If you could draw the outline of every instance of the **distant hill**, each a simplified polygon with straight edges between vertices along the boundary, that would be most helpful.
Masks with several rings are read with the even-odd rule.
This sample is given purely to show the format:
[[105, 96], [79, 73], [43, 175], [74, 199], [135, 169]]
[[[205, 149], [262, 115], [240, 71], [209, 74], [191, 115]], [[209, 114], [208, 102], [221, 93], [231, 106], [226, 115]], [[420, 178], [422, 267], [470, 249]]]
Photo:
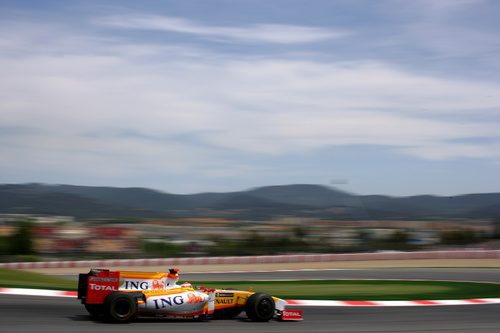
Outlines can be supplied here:
[[129, 206], [122, 204], [111, 204], [108, 202], [96, 199], [91, 196], [86, 196], [60, 191], [52, 191], [51, 186], [27, 184], [29, 185], [0, 185], [0, 213], [23, 214], [62, 215], [82, 218], [113, 217], [130, 217], [153, 216], [165, 216], [166, 212], [156, 212], [136, 206]]
[[247, 194], [259, 198], [275, 202], [313, 207], [324, 207], [348, 205], [348, 204], [353, 202], [356, 196], [328, 187], [316, 185], [283, 185], [281, 186], [272, 186], [262, 187], [246, 191]]
[[375, 218], [382, 211], [382, 217], [387, 216], [391, 216], [395, 218], [398, 215], [402, 217], [413, 218], [419, 218], [424, 216], [431, 217], [459, 217], [467, 218], [490, 217], [497, 216], [494, 214], [485, 213], [488, 211], [493, 212], [493, 207], [498, 207], [500, 210], [500, 193], [487, 193], [483, 194], [472, 194], [446, 197], [426, 195], [403, 197], [373, 196], [360, 196], [360, 200], [367, 211], [375, 211]]
[[217, 193], [203, 193], [187, 195], [172, 194], [144, 188], [128, 188], [34, 184], [0, 184], [0, 213], [14, 213], [60, 215], [68, 215], [80, 218], [139, 217], [212, 216], [232, 217], [242, 219], [265, 219], [277, 216], [295, 216], [344, 219], [396, 219], [449, 218], [484, 218], [500, 216], [500, 193], [473, 194], [445, 197], [427, 195], [423, 196], [395, 197], [379, 195], [356, 195], [325, 186], [303, 184], [261, 187], [239, 192]]

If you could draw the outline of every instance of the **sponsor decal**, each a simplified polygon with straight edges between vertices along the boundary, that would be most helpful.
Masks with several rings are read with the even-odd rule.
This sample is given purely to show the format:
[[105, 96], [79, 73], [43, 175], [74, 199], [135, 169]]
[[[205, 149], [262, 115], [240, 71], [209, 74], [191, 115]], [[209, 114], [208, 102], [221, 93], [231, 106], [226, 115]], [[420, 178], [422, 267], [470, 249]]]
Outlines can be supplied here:
[[121, 282], [121, 289], [132, 290], [162, 290], [167, 288], [169, 286], [164, 281], [160, 279], [148, 280], [136, 280], [126, 279], [122, 281]]
[[149, 288], [149, 283], [145, 281], [130, 281], [126, 280], [125, 283], [124, 288], [122, 289], [127, 289], [144, 290], [148, 290]]
[[302, 315], [302, 310], [283, 310], [282, 313], [281, 319], [284, 320], [302, 320], [303, 316]]
[[230, 305], [228, 304], [233, 304], [233, 299], [229, 298], [224, 298], [226, 299], [215, 299], [215, 303], [219, 305], [219, 304]]
[[217, 292], [216, 297], [234, 297], [234, 293], [218, 293]]
[[89, 280], [91, 282], [109, 282], [114, 283], [118, 281], [118, 279], [117, 278], [113, 278], [97, 277], [90, 277]]
[[187, 295], [188, 299], [188, 303], [202, 303], [204, 302], [204, 298], [197, 294], [193, 293], [188, 293]]
[[165, 283], [159, 280], [154, 280], [152, 284], [152, 289], [155, 290], [161, 289], [165, 289]]
[[171, 306], [180, 305], [184, 304], [184, 300], [182, 296], [174, 296], [176, 297], [171, 297], [156, 299], [153, 300], [156, 309], [164, 308], [168, 306]]
[[107, 290], [112, 291], [117, 290], [114, 286], [110, 286], [94, 284], [89, 284], [90, 289], [93, 290]]

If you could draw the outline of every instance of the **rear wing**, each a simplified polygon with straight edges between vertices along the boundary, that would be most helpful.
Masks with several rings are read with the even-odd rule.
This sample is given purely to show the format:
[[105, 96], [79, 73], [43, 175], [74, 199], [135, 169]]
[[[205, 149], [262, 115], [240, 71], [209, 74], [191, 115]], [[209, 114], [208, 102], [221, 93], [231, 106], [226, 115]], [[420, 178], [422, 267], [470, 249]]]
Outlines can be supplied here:
[[176, 284], [179, 279], [179, 270], [176, 268], [170, 268], [168, 273], [156, 272], [111, 271], [107, 269], [92, 269], [86, 274], [79, 274], [78, 287], [78, 298], [85, 304], [102, 304], [107, 295], [114, 291], [121, 291], [130, 292], [134, 291], [139, 292], [145, 290], [162, 290], [180, 287]]
[[92, 269], [88, 274], [79, 274], [78, 289], [78, 293], [77, 298], [80, 299], [83, 304], [103, 304], [106, 297], [111, 293], [119, 290], [120, 282], [120, 273], [116, 271], [105, 270], [101, 269]]

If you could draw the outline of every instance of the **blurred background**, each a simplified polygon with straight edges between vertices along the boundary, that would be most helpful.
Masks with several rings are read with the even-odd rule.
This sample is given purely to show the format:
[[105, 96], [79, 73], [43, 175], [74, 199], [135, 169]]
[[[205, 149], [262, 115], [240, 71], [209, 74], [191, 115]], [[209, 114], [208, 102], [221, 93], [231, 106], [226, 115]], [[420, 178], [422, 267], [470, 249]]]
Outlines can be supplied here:
[[478, 249], [500, 249], [500, 221], [497, 212], [500, 194], [475, 194], [449, 197], [427, 196], [400, 197], [357, 195], [318, 185], [294, 185], [262, 187], [240, 192], [176, 195], [143, 188], [90, 187], [62, 185], [25, 184], [0, 186], [1, 209], [0, 226], [2, 261], [29, 261], [130, 258], [159, 258], [317, 253], [341, 253], [391, 251]]

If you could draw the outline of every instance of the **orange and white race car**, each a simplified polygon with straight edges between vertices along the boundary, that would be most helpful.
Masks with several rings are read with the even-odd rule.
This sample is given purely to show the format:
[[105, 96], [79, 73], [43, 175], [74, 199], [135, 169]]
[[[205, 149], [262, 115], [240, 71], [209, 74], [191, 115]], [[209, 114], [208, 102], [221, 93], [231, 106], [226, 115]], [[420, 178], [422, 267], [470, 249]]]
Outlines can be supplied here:
[[79, 274], [78, 297], [92, 316], [114, 322], [127, 322], [139, 316], [147, 316], [173, 318], [211, 319], [227, 319], [235, 317], [244, 311], [249, 319], [253, 321], [268, 321], [274, 318], [280, 320], [302, 320], [302, 310], [286, 310], [287, 301], [262, 293], [227, 289], [195, 288], [189, 283], [178, 284], [179, 276], [179, 270], [173, 267], [168, 273], [150, 272], [112, 271], [104, 269], [92, 269], [88, 274]]

